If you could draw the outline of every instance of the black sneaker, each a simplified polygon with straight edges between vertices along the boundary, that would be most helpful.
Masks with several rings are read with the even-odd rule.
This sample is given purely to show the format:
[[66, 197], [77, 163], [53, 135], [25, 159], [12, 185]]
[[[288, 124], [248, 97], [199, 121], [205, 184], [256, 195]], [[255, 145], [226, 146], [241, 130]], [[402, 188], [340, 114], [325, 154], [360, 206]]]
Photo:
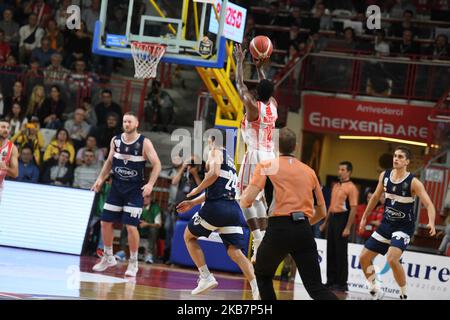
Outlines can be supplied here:
[[400, 295], [400, 299], [403, 300], [407, 300], [407, 295]]
[[330, 283], [326, 282], [328, 283], [325, 284], [325, 288], [326, 287], [330, 289], [331, 289], [336, 286], [334, 285], [336, 284]]

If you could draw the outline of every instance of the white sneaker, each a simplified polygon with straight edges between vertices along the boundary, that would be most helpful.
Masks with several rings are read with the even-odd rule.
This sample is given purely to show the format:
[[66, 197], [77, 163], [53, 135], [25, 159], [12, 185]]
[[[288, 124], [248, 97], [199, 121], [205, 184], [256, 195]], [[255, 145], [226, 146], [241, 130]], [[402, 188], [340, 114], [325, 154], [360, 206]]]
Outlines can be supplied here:
[[93, 271], [100, 272], [104, 271], [105, 270], [110, 267], [116, 266], [117, 264], [116, 258], [114, 256], [104, 254], [100, 261], [100, 262], [93, 266]]
[[257, 251], [262, 241], [262, 239], [253, 239], [252, 244], [253, 249], [253, 253], [251, 259], [251, 263], [254, 264], [256, 263], [256, 259]]
[[370, 291], [370, 293], [373, 299], [376, 300], [382, 300], [384, 298], [385, 294], [383, 290], [381, 289], [375, 289], [377, 290]]
[[125, 271], [125, 276], [134, 277], [136, 277], [136, 275], [138, 271], [138, 263], [137, 259], [136, 261], [129, 260], [128, 266], [126, 272]]
[[191, 291], [191, 294], [194, 295], [200, 294], [205, 292], [210, 289], [212, 289], [218, 286], [218, 283], [212, 274], [210, 274], [207, 278], [203, 278], [200, 276], [197, 282], [198, 282], [198, 284], [196, 288]]

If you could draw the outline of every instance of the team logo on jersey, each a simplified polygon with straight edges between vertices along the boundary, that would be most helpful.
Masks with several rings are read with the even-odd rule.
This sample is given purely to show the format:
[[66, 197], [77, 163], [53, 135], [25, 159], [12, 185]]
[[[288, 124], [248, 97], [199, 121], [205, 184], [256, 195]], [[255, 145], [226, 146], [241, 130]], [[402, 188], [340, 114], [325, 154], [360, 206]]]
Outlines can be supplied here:
[[121, 140], [119, 139], [115, 139], [114, 142], [117, 148], [118, 149], [119, 149], [121, 144]]
[[116, 167], [113, 171], [121, 177], [124, 178], [132, 178], [137, 176], [138, 174], [139, 173], [135, 170], [132, 170], [128, 168], [124, 167]]
[[129, 147], [127, 147], [129, 146], [125, 147], [125, 152], [129, 152]]
[[406, 216], [407, 215], [403, 212], [395, 209], [391, 207], [386, 207], [385, 214], [386, 214], [388, 219], [391, 220], [397, 220], [404, 219]]
[[201, 223], [202, 219], [198, 214], [197, 212], [192, 218], [193, 220], [194, 225], [199, 225]]
[[405, 181], [402, 185], [403, 190], [408, 190], [409, 184], [406, 182]]
[[[389, 178], [384, 178], [384, 185], [386, 188]], [[385, 191], [386, 191], [386, 190], [385, 189]]]
[[393, 186], [392, 189], [393, 192], [397, 191], [396, 190], [396, 186]]
[[138, 141], [136, 144], [135, 142], [135, 149], [138, 150], [140, 149], [141, 145]]

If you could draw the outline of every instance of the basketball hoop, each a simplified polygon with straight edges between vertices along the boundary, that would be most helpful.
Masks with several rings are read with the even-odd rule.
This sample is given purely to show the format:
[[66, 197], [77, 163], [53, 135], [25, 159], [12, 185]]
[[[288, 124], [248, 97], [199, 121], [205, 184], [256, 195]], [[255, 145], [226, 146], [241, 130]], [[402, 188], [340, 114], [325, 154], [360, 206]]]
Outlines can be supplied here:
[[133, 41], [131, 44], [131, 50], [135, 65], [135, 78], [141, 79], [154, 78], [156, 77], [157, 67], [160, 60], [164, 54], [166, 50], [166, 45], [150, 43], [139, 42]]

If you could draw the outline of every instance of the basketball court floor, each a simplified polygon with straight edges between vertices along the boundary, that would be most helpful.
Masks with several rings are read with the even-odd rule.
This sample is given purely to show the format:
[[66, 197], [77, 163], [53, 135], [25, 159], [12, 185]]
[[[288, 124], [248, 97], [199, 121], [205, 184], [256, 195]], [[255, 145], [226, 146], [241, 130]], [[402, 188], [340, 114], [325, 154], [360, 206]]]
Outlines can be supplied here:
[[[186, 268], [156, 264], [151, 265], [140, 263], [140, 269], [136, 279], [123, 277], [128, 264], [123, 262], [103, 273], [94, 273], [90, 270], [98, 259], [94, 257], [78, 256], [6, 247], [0, 247], [0, 299], [26, 299], [30, 300], [41, 299], [50, 300], [59, 299], [94, 300], [251, 300], [251, 291], [249, 285], [242, 275], [212, 271], [219, 283], [219, 287], [201, 295], [193, 296], [189, 293], [196, 285], [198, 272], [190, 268]], [[310, 299], [302, 285], [274, 280], [274, 285], [278, 298], [282, 300], [306, 300]], [[369, 295], [357, 293], [340, 293], [339, 298], [343, 300], [367, 300], [371, 299]]]

